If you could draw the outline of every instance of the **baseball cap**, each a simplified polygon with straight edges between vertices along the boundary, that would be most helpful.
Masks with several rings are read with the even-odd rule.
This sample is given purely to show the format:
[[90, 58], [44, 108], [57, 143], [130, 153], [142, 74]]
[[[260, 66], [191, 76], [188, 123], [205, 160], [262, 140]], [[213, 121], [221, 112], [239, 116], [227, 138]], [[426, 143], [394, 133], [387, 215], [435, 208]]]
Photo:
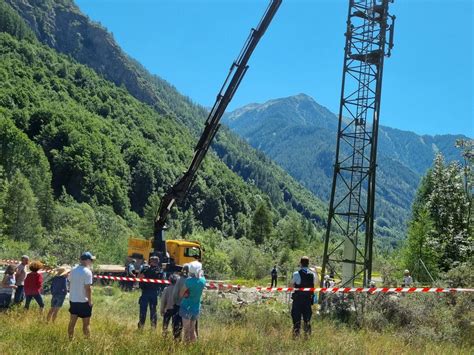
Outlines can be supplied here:
[[95, 256], [92, 255], [92, 253], [87, 251], [88, 252], [84, 252], [80, 257], [80, 260], [94, 260], [96, 259]]

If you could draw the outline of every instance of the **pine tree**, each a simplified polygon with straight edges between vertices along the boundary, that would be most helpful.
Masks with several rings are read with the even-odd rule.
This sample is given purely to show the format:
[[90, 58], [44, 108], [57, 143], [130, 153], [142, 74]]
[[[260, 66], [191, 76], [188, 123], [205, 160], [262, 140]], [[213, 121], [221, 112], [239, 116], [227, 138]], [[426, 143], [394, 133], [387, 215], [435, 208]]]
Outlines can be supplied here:
[[440, 255], [439, 264], [442, 270], [447, 271], [458, 263], [465, 260], [469, 253], [470, 246], [468, 232], [468, 216], [467, 211], [469, 206], [463, 184], [462, 168], [456, 163], [445, 166], [443, 156], [437, 155], [432, 173], [433, 190], [430, 194], [426, 205], [430, 213], [431, 219], [433, 220], [436, 232], [430, 235], [429, 239], [429, 243], [434, 251]]
[[411, 270], [417, 281], [430, 281], [430, 279], [423, 267], [422, 262], [426, 266], [430, 274], [434, 277], [438, 274], [437, 256], [436, 252], [427, 244], [434, 232], [434, 226], [427, 209], [421, 209], [415, 218], [410, 223], [408, 231], [407, 244], [404, 253], [405, 264], [408, 269]]
[[263, 202], [258, 205], [256, 210], [253, 216], [252, 221], [250, 235], [257, 245], [263, 244], [265, 240], [271, 236], [273, 228], [272, 222], [272, 218], [268, 206]]
[[466, 261], [472, 254], [473, 237], [469, 230], [469, 215], [470, 205], [468, 193], [464, 187], [463, 170], [457, 162], [446, 165], [443, 158], [440, 154], [435, 157], [433, 166], [422, 181], [417, 193], [412, 212], [412, 220], [409, 227], [408, 240], [405, 252], [405, 263], [407, 267], [413, 268], [421, 258], [430, 271], [436, 274], [436, 269], [447, 271], [461, 262]]
[[40, 242], [43, 229], [36, 205], [37, 200], [26, 177], [18, 171], [14, 175], [7, 189], [4, 206], [4, 215], [3, 219], [5, 224], [5, 233], [11, 238], [17, 241], [29, 242], [34, 246]]

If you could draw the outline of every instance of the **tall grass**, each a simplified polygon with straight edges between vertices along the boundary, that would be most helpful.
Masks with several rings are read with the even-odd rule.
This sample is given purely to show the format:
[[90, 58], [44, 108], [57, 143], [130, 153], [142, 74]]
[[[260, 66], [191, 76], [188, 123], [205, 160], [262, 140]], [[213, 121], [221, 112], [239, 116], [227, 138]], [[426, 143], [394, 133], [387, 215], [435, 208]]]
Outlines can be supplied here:
[[138, 312], [138, 292], [123, 293], [116, 289], [97, 288], [94, 291], [95, 303], [92, 321], [92, 337], [88, 340], [83, 338], [79, 322], [76, 331], [76, 335], [73, 341], [68, 340], [66, 330], [69, 316], [66, 305], [61, 311], [55, 324], [46, 324], [34, 307], [28, 312], [18, 309], [0, 314], [0, 354], [140, 354], [161, 353], [194, 354], [245, 354], [249, 353], [262, 354], [278, 353], [321, 354], [325, 353], [352, 354], [412, 353], [467, 354], [473, 353], [473, 347], [446, 342], [442, 343], [434, 343], [421, 338], [407, 341], [395, 332], [387, 331], [383, 333], [352, 329], [329, 320], [313, 319], [313, 335], [308, 339], [293, 340], [291, 334], [291, 321], [288, 308], [285, 304], [271, 300], [263, 304], [239, 307], [232, 304], [212, 293], [208, 293], [204, 302], [204, 313], [200, 321], [200, 331], [199, 340], [196, 344], [190, 345], [175, 342], [162, 336], [160, 329], [154, 331], [149, 328], [139, 332], [136, 328]]

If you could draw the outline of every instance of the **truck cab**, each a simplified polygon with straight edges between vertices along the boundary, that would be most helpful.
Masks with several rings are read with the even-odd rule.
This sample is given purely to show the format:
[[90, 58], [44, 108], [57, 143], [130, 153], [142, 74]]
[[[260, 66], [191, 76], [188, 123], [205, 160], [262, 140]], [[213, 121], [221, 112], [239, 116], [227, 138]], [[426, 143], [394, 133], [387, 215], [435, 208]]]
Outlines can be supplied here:
[[[166, 250], [171, 263], [177, 266], [181, 267], [185, 264], [196, 260], [201, 261], [202, 257], [202, 250], [200, 243], [196, 241], [176, 240], [166, 240]], [[153, 251], [151, 240], [136, 238], [129, 238], [128, 243], [128, 250], [127, 255], [138, 260], [147, 260]]]

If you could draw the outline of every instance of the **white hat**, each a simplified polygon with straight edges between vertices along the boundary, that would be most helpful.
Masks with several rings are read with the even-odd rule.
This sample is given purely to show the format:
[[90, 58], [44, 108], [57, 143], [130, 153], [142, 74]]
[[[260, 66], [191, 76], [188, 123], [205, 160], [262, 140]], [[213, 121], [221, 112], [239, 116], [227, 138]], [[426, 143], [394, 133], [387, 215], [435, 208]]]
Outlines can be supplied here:
[[194, 261], [188, 264], [189, 272], [190, 275], [194, 275], [199, 277], [200, 274], [202, 270], [202, 265], [201, 263], [197, 261]]

